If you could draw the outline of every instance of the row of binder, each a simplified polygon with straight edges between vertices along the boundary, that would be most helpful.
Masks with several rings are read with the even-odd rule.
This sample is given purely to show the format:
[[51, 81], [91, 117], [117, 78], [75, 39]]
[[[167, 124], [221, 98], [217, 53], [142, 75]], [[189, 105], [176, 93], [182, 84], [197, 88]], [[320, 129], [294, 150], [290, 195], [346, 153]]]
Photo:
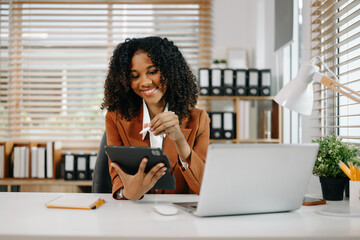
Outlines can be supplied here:
[[232, 112], [208, 112], [209, 118], [211, 119], [210, 124], [210, 139], [235, 139], [236, 137], [236, 114]]
[[48, 178], [55, 179], [55, 166], [61, 158], [61, 147], [59, 142], [47, 141], [46, 143], [26, 142], [15, 143], [11, 141], [0, 142], [0, 178]]
[[31, 147], [31, 152], [29, 146], [15, 146], [13, 152], [14, 150], [13, 165], [13, 178], [53, 178], [53, 155], [52, 142], [47, 142], [46, 146], [35, 146]]
[[200, 95], [207, 96], [271, 96], [271, 70], [269, 69], [257, 70], [259, 69], [239, 69], [199, 68], [199, 75]]
[[92, 180], [93, 176], [93, 173], [97, 157], [97, 155], [93, 154], [74, 154], [68, 153], [63, 157], [65, 158], [64, 177], [65, 180]]

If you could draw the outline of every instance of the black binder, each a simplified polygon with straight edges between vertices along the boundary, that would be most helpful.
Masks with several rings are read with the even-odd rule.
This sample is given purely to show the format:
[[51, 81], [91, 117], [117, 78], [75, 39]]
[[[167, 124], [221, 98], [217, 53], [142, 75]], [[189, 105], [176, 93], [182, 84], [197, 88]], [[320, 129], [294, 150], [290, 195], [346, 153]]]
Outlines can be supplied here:
[[260, 79], [259, 75], [259, 71], [256, 69], [249, 69], [248, 72], [248, 84], [249, 82], [248, 89], [248, 95], [251, 96], [259, 96], [260, 94], [260, 83], [259, 79]]
[[247, 94], [248, 77], [248, 73], [246, 69], [238, 69], [236, 70], [235, 71], [235, 95], [240, 96], [246, 96]]
[[222, 112], [212, 112], [210, 113], [211, 119], [210, 136], [211, 139], [223, 139], [223, 125], [222, 118], [223, 120], [222, 114], [223, 116]]
[[261, 86], [260, 95], [263, 96], [270, 96], [271, 94], [271, 70], [269, 69], [265, 69], [260, 71]]
[[79, 180], [86, 180], [88, 179], [89, 169], [89, 160], [88, 156], [83, 154], [80, 154], [76, 156], [77, 161], [76, 176], [77, 176], [76, 179]]
[[224, 95], [229, 96], [233, 96], [235, 95], [234, 78], [234, 70], [232, 69], [224, 69], [223, 72], [223, 77], [224, 91]]
[[223, 94], [223, 84], [222, 73], [222, 69], [216, 68], [215, 68], [211, 70], [211, 96], [222, 96]]
[[71, 154], [65, 154], [65, 158], [64, 177], [65, 180], [76, 180], [76, 160], [75, 155]]
[[235, 139], [236, 129], [235, 113], [231, 112], [224, 112], [223, 115], [223, 133], [224, 139]]
[[205, 68], [201, 68], [200, 70], [199, 68], [199, 79], [200, 95], [206, 96], [210, 95], [210, 69]]
[[92, 153], [89, 157], [89, 172], [88, 179], [91, 180], [93, 179], [93, 174], [97, 158], [97, 155], [93, 154]]

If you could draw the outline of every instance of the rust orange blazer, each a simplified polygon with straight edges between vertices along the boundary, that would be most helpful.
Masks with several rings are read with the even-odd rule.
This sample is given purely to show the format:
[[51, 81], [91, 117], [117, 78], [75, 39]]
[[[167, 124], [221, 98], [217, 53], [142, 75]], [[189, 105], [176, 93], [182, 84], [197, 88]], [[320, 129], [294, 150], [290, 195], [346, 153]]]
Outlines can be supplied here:
[[[190, 162], [189, 167], [185, 170], [181, 169], [183, 165], [179, 164], [178, 154], [174, 143], [169, 137], [165, 137], [163, 141], [163, 153], [168, 156], [170, 164], [174, 170], [173, 171], [176, 181], [176, 186], [175, 190], [166, 190], [161, 192], [166, 193], [175, 193], [179, 194], [194, 193], [199, 194], [204, 167], [207, 149], [209, 144], [209, 124], [210, 120], [205, 110], [193, 108], [191, 114], [186, 118], [181, 121], [180, 128], [192, 150], [190, 157]], [[149, 134], [148, 133], [143, 141], [142, 139], [142, 135], [138, 133], [142, 130], [143, 116], [141, 108], [140, 114], [129, 120], [122, 119], [120, 114], [116, 114], [116, 112], [108, 111], [106, 115], [106, 125], [107, 145], [141, 146], [150, 146]], [[113, 196], [116, 191], [123, 187], [123, 185], [115, 170], [111, 167], [109, 161], [109, 170], [113, 186], [112, 190]]]

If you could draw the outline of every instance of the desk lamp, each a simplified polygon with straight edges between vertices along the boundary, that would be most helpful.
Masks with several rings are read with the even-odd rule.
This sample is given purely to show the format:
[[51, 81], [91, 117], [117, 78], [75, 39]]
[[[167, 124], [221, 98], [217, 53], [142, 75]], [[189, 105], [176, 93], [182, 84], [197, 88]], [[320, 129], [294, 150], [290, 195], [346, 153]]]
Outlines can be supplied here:
[[[360, 103], [360, 94], [357, 92], [339, 83], [338, 79], [334, 73], [330, 70], [320, 57], [315, 57], [310, 62], [306, 62], [302, 63], [298, 72], [295, 78], [282, 88], [274, 98], [275, 101], [282, 106], [299, 113], [305, 115], [311, 115], [313, 104], [313, 82], [318, 82], [335, 91], [355, 101], [356, 102]], [[319, 67], [315, 65], [316, 58], [320, 58], [319, 59], [325, 67], [334, 77], [337, 81], [325, 76], [319, 72]]]

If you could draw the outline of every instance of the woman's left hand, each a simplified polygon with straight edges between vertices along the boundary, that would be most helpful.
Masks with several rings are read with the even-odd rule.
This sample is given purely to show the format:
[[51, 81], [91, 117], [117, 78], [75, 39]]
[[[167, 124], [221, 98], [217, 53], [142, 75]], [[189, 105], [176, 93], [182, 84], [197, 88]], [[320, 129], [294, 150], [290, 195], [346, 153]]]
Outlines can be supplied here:
[[169, 137], [175, 142], [182, 139], [184, 137], [180, 129], [178, 116], [173, 112], [171, 111], [167, 111], [169, 112], [165, 112], [158, 114], [151, 120], [150, 131], [156, 136], [160, 135], [165, 134]]
[[153, 134], [157, 136], [159, 135], [166, 134], [170, 139], [174, 141], [179, 156], [183, 161], [187, 161], [191, 153], [191, 149], [186, 140], [183, 134], [180, 129], [178, 116], [174, 112], [168, 111], [169, 112], [164, 112], [156, 115], [151, 121], [150, 130]]

